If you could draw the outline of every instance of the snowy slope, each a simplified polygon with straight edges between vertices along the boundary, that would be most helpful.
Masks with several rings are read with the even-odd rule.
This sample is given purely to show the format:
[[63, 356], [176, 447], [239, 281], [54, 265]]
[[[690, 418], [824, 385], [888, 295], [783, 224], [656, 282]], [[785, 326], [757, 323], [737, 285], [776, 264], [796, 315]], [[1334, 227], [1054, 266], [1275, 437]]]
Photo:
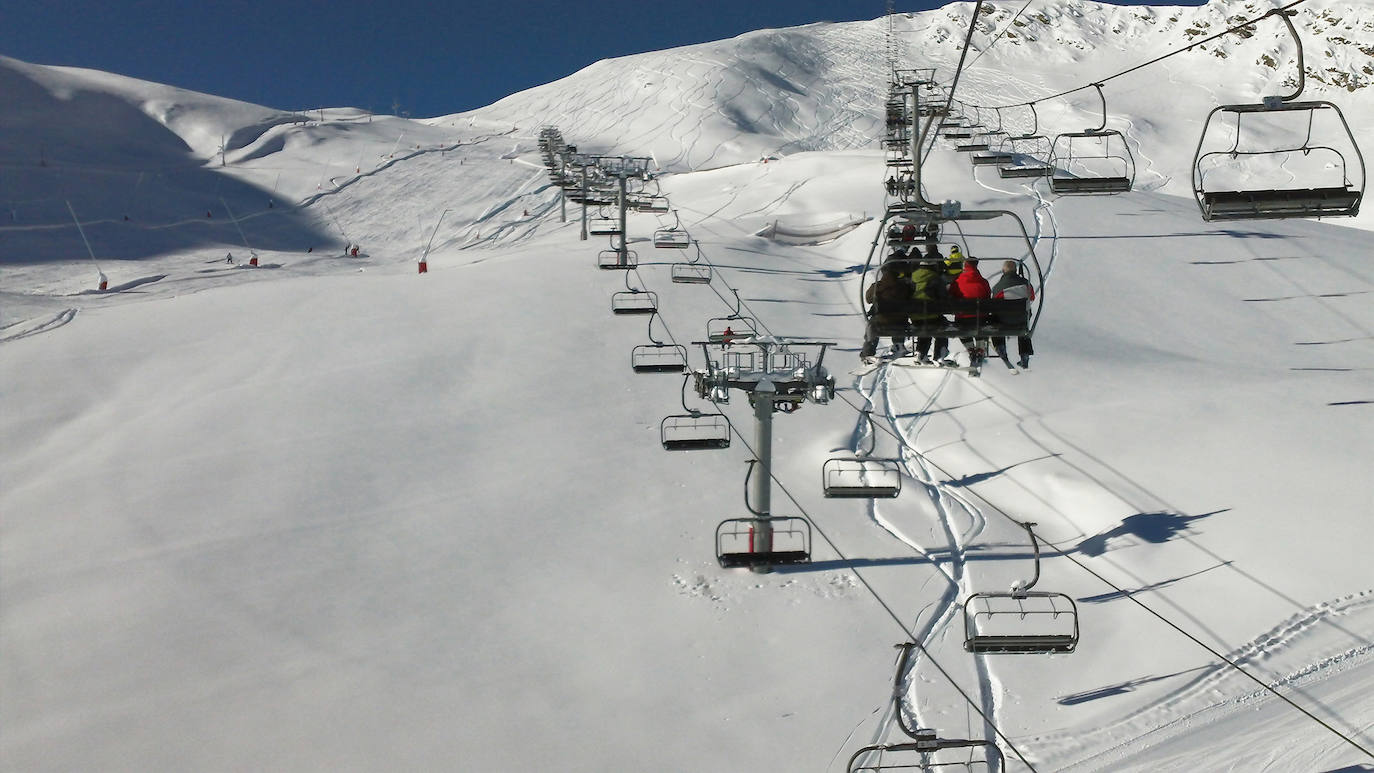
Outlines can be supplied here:
[[[488, 769], [839, 770], [857, 747], [888, 734], [894, 644], [913, 632], [1039, 770], [1339, 770], [1372, 763], [1356, 749], [1271, 696], [1086, 570], [1098, 573], [1370, 749], [1374, 587], [1360, 548], [1371, 539], [1369, 406], [1374, 397], [1374, 271], [1365, 231], [1322, 222], [1202, 224], [1191, 201], [1159, 188], [1116, 197], [1059, 199], [977, 173], [947, 148], [932, 159], [930, 196], [1019, 212], [1051, 273], [1032, 371], [983, 377], [901, 370], [846, 377], [860, 340], [859, 273], [879, 224], [873, 219], [818, 245], [787, 243], [882, 211], [882, 153], [865, 144], [879, 130], [877, 64], [883, 21], [766, 32], [682, 51], [615, 60], [475, 113], [417, 122], [352, 114], [266, 128], [224, 166], [188, 140], [177, 158], [203, 172], [187, 194], [240, 213], [244, 235], [216, 209], [213, 226], [185, 220], [174, 197], [149, 203], [130, 227], [112, 207], [87, 234], [114, 292], [102, 293], [64, 205], [0, 228], [0, 531], [0, 762], [12, 769]], [[842, 399], [776, 421], [777, 511], [807, 514], [819, 529], [813, 566], [764, 576], [716, 568], [710, 540], [720, 518], [740, 516], [750, 417], [740, 397], [725, 409], [742, 433], [724, 453], [659, 451], [658, 420], [681, 409], [678, 378], [631, 373], [629, 348], [648, 339], [642, 321], [612, 317], [608, 305], [622, 277], [593, 267], [598, 241], [578, 241], [575, 208], [565, 225], [531, 148], [546, 120], [586, 148], [654, 153], [672, 173], [661, 184], [718, 274], [710, 288], [670, 284], [667, 258], [641, 240], [639, 280], [658, 293], [670, 334], [695, 341], [734, 288], [771, 332], [833, 340]], [[976, 659], [962, 651], [956, 600], [1027, 575], [1025, 535], [1006, 516], [1037, 521], [1047, 547], [1041, 584], [1079, 600], [1084, 643], [1072, 656]], [[859, 446], [864, 405], [877, 409], [879, 453], [902, 454], [908, 473], [900, 499], [873, 504], [823, 499], [816, 481], [824, 458]], [[908, 694], [922, 720], [946, 735], [981, 736], [985, 728], [931, 662], [922, 658]], [[88, 166], [124, 174], [80, 176], [80, 194], [112, 206], [154, 174], [106, 138], [87, 142]], [[1061, 3], [1046, 10], [1066, 39], [1105, 40], [1087, 19], [1206, 12]], [[5, 129], [4, 139], [80, 128], [45, 97], [72, 73], [4, 62], [47, 88], [24, 102], [56, 123]], [[85, 75], [83, 87], [133, 105], [153, 103], [164, 87]], [[263, 116], [186, 94], [208, 128], [258, 125]], [[1020, 50], [1000, 43], [970, 73], [970, 97], [998, 98], [992, 65]], [[954, 29], [955, 6], [910, 19], [912, 41]], [[169, 122], [130, 122], [137, 145], [161, 148]], [[633, 240], [671, 218], [632, 215]], [[1044, 88], [1077, 85], [1076, 72], [1045, 71]], [[437, 222], [428, 275], [413, 267]], [[51, 171], [5, 190], [26, 200]], [[1158, 87], [1141, 83], [1137, 104], [1162, 103]], [[977, 231], [968, 237], [985, 256], [1001, 245]], [[249, 242], [263, 267], [242, 266]]]

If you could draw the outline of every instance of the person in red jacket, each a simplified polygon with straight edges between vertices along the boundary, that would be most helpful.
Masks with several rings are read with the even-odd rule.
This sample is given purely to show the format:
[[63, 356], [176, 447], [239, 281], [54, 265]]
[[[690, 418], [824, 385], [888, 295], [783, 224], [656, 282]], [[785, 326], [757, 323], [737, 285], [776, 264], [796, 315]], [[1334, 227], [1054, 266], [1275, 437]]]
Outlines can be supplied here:
[[[991, 299], [991, 286], [978, 270], [978, 258], [969, 256], [964, 262], [962, 270], [949, 287], [949, 297], [968, 300]], [[989, 343], [985, 336], [967, 336], [960, 339], [969, 354], [970, 366], [976, 368], [980, 366], [986, 355]], [[967, 312], [954, 315], [956, 325], [976, 330], [979, 326], [979, 315]]]

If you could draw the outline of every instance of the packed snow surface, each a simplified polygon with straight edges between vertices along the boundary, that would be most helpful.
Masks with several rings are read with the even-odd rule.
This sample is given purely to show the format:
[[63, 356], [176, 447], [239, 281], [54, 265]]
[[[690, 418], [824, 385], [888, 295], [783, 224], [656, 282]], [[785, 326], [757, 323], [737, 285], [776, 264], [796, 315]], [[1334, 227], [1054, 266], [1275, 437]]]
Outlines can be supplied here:
[[[19, 769], [840, 770], [861, 745], [896, 738], [891, 707], [896, 643], [915, 638], [926, 648], [901, 690], [910, 714], [945, 737], [994, 737], [974, 707], [995, 723], [1010, 770], [1139, 770], [1353, 771], [1373, 769], [1374, 581], [1366, 556], [1374, 497], [1374, 259], [1367, 216], [1351, 220], [1202, 222], [1190, 194], [1190, 162], [1207, 109], [1276, 92], [1291, 74], [1291, 47], [1277, 22], [1108, 84], [1110, 123], [1132, 137], [1138, 189], [1116, 197], [1053, 197], [1044, 185], [1001, 179], [941, 143], [926, 170], [927, 198], [1016, 213], [1047, 276], [1031, 368], [1015, 376], [994, 359], [978, 380], [954, 371], [888, 367], [858, 375], [862, 274], [883, 217], [884, 20], [756, 32], [727, 41], [611, 60], [471, 113], [414, 121], [342, 108], [290, 114], [108, 74], [0, 60], [0, 437], [0, 768]], [[773, 512], [808, 517], [815, 527], [812, 564], [760, 574], [718, 568], [712, 540], [719, 520], [741, 516], [754, 419], [742, 394], [723, 407], [738, 433], [727, 451], [663, 453], [659, 421], [683, 410], [682, 377], [632, 373], [629, 351], [652, 337], [689, 344], [736, 304], [770, 334], [836, 342], [825, 362], [841, 387], [834, 402], [775, 417]], [[1013, 22], [1010, 4], [984, 15], [960, 98], [997, 106], [1084, 85], [1219, 29], [1260, 6], [1123, 7], [1057, 0]], [[630, 215], [630, 238], [641, 265], [627, 276], [595, 268], [604, 239], [579, 240], [578, 208], [562, 209], [534, 143], [546, 123], [584, 150], [654, 156], [676, 215]], [[973, 656], [963, 651], [962, 599], [1030, 577], [1031, 547], [1018, 521], [1035, 521], [1043, 556], [1038, 586], [1075, 599], [1082, 641], [1068, 656]], [[1299, 8], [1312, 94], [1340, 105], [1363, 148], [1373, 148], [1369, 4], [1312, 1]], [[902, 496], [886, 501], [824, 499], [821, 463], [868, 449], [902, 462]], [[897, 18], [903, 62], [951, 71], [972, 3]], [[966, 229], [961, 240], [990, 278], [1021, 237], [1004, 222]], [[1078, 130], [1101, 110], [1091, 90], [1038, 107], [1044, 131]], [[660, 321], [612, 316], [609, 296], [630, 285], [658, 293]], [[671, 284], [670, 264], [694, 257], [713, 266], [711, 285]], [[700, 250], [655, 250], [649, 235], [677, 222]]]

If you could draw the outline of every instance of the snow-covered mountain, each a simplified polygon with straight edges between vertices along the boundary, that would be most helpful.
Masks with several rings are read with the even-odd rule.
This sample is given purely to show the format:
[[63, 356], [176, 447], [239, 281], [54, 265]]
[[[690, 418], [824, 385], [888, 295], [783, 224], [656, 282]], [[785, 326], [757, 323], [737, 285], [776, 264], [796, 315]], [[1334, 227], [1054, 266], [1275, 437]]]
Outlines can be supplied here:
[[[1374, 402], [1374, 263], [1364, 219], [1202, 223], [1187, 185], [1192, 152], [1208, 108], [1279, 91], [1293, 65], [1279, 22], [1106, 84], [1111, 125], [1129, 133], [1140, 164], [1138, 191], [1115, 197], [1065, 197], [987, 173], [943, 145], [926, 171], [930, 198], [1017, 212], [1048, 274], [1032, 369], [1022, 375], [895, 369], [850, 376], [863, 328], [860, 277], [883, 213], [884, 20], [753, 32], [732, 40], [611, 60], [474, 112], [414, 121], [342, 108], [290, 114], [111, 75], [0, 59], [0, 438], [0, 766], [9, 769], [286, 769], [841, 770], [855, 748], [892, 736], [893, 644], [914, 635], [928, 648], [902, 691], [917, 719], [951, 737], [990, 736], [961, 691], [1005, 733], [1009, 769], [1132, 770], [1364, 770], [1374, 744], [1374, 586], [1361, 550], [1373, 537], [1369, 406]], [[653, 336], [688, 343], [735, 302], [771, 332], [836, 341], [837, 401], [776, 419], [776, 511], [808, 516], [816, 528], [813, 564], [764, 576], [716, 567], [715, 524], [748, 513], [741, 498], [752, 418], [741, 397], [722, 409], [741, 432], [724, 452], [660, 452], [659, 420], [683, 409], [680, 377], [633, 374], [629, 351]], [[1062, 0], [984, 13], [959, 97], [983, 106], [1025, 101], [1101, 79], [1265, 8], [1214, 2], [1201, 8], [1123, 7]], [[594, 268], [603, 240], [579, 241], [576, 207], [565, 222], [534, 145], [548, 123], [584, 150], [654, 155], [677, 215], [630, 217], [640, 268], [628, 277]], [[959, 600], [1028, 575], [1027, 537], [1012, 519], [1036, 521], [1045, 554], [1039, 587], [1068, 593], [1079, 606], [1083, 641], [1070, 656], [976, 657], [963, 652]], [[1336, 101], [1369, 149], [1370, 5], [1311, 1], [1299, 7], [1311, 95]], [[818, 484], [823, 460], [868, 446], [903, 466], [903, 495], [883, 502], [824, 499]], [[904, 63], [951, 71], [971, 3], [896, 18]], [[689, 230], [715, 274], [710, 286], [671, 284], [668, 267], [683, 255], [651, 247], [650, 232], [675, 223]], [[1097, 115], [1095, 91], [1038, 105], [1043, 130], [1080, 129]], [[659, 293], [659, 327], [611, 315], [609, 297], [631, 281]], [[1006, 234], [970, 228], [966, 247], [987, 259], [1006, 252]], [[1224, 663], [1222, 656], [1277, 689], [1296, 709]]]

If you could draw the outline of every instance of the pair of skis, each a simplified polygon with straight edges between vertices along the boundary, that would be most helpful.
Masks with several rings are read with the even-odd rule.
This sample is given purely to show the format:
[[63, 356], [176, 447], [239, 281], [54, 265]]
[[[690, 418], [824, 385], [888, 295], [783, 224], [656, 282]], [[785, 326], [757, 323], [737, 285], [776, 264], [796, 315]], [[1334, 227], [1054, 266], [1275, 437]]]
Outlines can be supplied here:
[[[912, 368], [950, 370], [966, 372], [970, 377], [979, 377], [983, 366], [989, 360], [984, 356], [974, 356], [969, 365], [959, 365], [955, 360], [947, 358], [942, 360], [920, 359], [913, 355], [896, 356], [888, 354], [883, 356], [871, 358], [850, 374], [857, 376], [866, 375], [885, 365]], [[1018, 375], [1022, 369], [1010, 361], [1009, 357], [1004, 356], [1000, 358], [1012, 375]]]

